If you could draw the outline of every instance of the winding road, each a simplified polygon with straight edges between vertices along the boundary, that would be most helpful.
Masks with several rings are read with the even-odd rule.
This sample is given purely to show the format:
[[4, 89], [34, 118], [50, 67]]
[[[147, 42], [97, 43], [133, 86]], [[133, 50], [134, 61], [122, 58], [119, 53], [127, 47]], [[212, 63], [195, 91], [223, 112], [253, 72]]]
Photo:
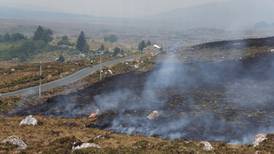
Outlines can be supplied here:
[[[57, 88], [71, 84], [82, 79], [95, 73], [101, 69], [101, 67], [109, 67], [115, 65], [119, 63], [125, 62], [131, 60], [135, 58], [139, 58], [141, 56], [139, 56], [133, 55], [135, 56], [130, 56], [113, 60], [112, 61], [108, 61], [101, 64], [99, 64], [84, 68], [76, 72], [61, 79], [56, 80], [51, 82], [46, 83], [41, 85], [41, 92], [44, 92], [52, 89]], [[38, 94], [39, 88], [39, 86], [33, 86], [35, 87], [31, 87], [19, 90], [12, 92], [4, 93], [0, 94], [0, 97], [5, 97], [22, 96], [26, 96]]]

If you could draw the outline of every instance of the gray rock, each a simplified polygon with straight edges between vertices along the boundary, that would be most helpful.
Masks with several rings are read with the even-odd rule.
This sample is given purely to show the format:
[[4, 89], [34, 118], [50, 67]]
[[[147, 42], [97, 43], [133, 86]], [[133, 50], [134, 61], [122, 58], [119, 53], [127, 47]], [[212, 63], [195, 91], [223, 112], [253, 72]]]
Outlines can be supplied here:
[[154, 111], [150, 113], [147, 117], [149, 120], [153, 120], [157, 119], [160, 115], [161, 114], [157, 111]]
[[16, 136], [11, 136], [7, 138], [2, 141], [1, 143], [5, 144], [9, 144], [16, 145], [17, 146], [19, 150], [25, 150], [27, 147], [27, 145], [23, 140]]

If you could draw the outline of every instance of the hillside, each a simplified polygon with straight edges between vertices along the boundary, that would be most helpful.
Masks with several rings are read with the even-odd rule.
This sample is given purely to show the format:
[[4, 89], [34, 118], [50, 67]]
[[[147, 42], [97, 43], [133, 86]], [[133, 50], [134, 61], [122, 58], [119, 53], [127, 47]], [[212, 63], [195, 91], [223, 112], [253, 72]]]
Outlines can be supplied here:
[[211, 48], [228, 49], [242, 49], [256, 47], [254, 48], [265, 47], [274, 48], [274, 37], [267, 37], [265, 38], [257, 38], [245, 39], [237, 40], [223, 41], [211, 42], [198, 45], [194, 46], [192, 47], [196, 49]]
[[156, 17], [159, 21], [172, 24], [171, 26], [179, 28], [179, 27], [190, 28], [200, 27], [217, 28], [221, 28], [239, 30], [248, 27], [253, 27], [253, 25], [262, 20], [267, 22], [269, 21], [273, 21], [273, 15], [272, 17], [274, 6], [273, 1], [267, 0], [262, 1], [264, 2], [253, 0], [239, 0], [235, 1], [234, 0], [230, 1], [226, 1], [212, 2], [213, 3], [187, 8], [180, 8], [175, 10], [160, 14]]

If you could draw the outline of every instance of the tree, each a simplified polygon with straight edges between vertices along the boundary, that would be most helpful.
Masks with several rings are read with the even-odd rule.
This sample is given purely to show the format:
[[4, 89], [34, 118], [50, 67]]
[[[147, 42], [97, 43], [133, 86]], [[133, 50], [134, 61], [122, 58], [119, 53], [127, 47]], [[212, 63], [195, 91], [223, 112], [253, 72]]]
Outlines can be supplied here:
[[62, 63], [66, 62], [65, 61], [65, 57], [62, 55], [61, 54], [57, 60], [57, 62]]
[[19, 33], [14, 33], [12, 34], [6, 33], [4, 36], [0, 35], [0, 42], [14, 42], [26, 39], [26, 38], [23, 34]]
[[121, 48], [117, 47], [116, 47], [112, 50], [114, 51], [113, 56], [117, 56], [118, 54], [122, 54], [124, 52]]
[[104, 39], [105, 42], [109, 42], [113, 43], [118, 41], [118, 37], [117, 36], [112, 34], [113, 35], [105, 36]]
[[89, 49], [89, 47], [87, 43], [85, 35], [83, 31], [82, 30], [77, 40], [76, 48], [80, 51], [83, 52], [87, 52]]
[[61, 45], [70, 45], [71, 44], [69, 40], [68, 36], [63, 36], [59, 42], [56, 44]]
[[104, 51], [105, 49], [104, 45], [102, 44], [99, 49], [100, 51]]
[[23, 34], [19, 33], [13, 33], [15, 34], [11, 34], [10, 39], [12, 41], [17, 41], [26, 39], [26, 38]]
[[44, 33], [44, 29], [40, 26], [38, 26], [38, 27], [34, 33], [33, 40], [42, 40]]
[[9, 42], [11, 38], [9, 33], [6, 33], [3, 37], [4, 42]]
[[146, 44], [144, 40], [142, 41], [138, 44], [138, 49], [139, 51], [143, 51], [146, 46]]
[[40, 52], [42, 51], [40, 50], [44, 50], [47, 45], [45, 41], [41, 40], [37, 41], [27, 40], [18, 47], [13, 49], [11, 49], [10, 56], [11, 57], [16, 57], [20, 59], [21, 60], [25, 60], [30, 57]]
[[148, 40], [146, 44], [146, 46], [151, 46], [152, 44], [150, 40]]
[[42, 40], [46, 42], [47, 43], [51, 41], [52, 41], [53, 37], [52, 39], [53, 31], [49, 29], [45, 29], [41, 26], [38, 26], [38, 27], [35, 32], [33, 38], [33, 40]]

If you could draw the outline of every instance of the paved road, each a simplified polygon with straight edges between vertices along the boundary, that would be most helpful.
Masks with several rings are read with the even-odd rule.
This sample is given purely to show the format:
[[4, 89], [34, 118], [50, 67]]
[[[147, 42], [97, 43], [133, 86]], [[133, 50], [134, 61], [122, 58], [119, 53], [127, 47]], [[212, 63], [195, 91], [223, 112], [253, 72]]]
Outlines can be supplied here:
[[[99, 71], [101, 67], [109, 67], [113, 65], [137, 58], [140, 56], [128, 56], [130, 57], [126, 57], [117, 59], [110, 61], [105, 62], [100, 65], [100, 64], [92, 66], [93, 67], [87, 67], [77, 72], [58, 80], [53, 81], [48, 83], [43, 84], [41, 87], [41, 91], [44, 92], [49, 90], [71, 84], [84, 78], [95, 73], [95, 72]], [[38, 94], [39, 88], [39, 86], [35, 86], [33, 87], [27, 88], [12, 92], [0, 94], [0, 97], [21, 96], [27, 96], [31, 95]]]

